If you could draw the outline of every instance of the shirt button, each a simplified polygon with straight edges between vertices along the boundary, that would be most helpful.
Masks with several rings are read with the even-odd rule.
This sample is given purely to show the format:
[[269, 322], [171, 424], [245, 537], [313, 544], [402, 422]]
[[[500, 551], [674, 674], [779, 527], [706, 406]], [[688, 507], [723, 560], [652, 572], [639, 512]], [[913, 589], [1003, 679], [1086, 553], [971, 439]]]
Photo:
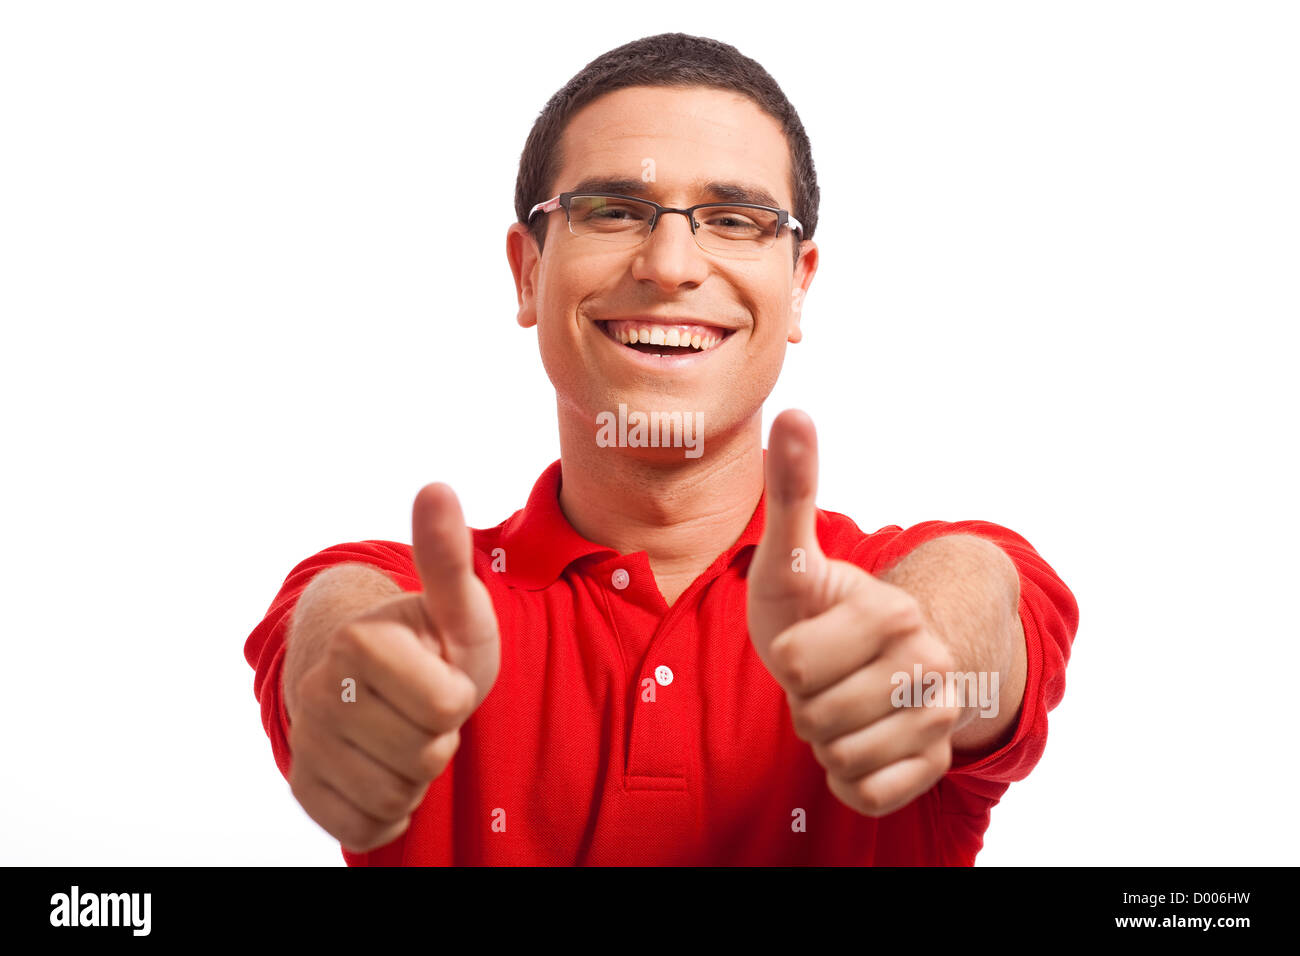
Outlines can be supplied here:
[[664, 686], [668, 686], [672, 682], [674, 675], [670, 668], [665, 665], [660, 665], [655, 670], [655, 678], [659, 685]]
[[628, 586], [630, 580], [628, 572], [624, 569], [620, 568], [613, 572], [611, 579], [613, 585], [616, 589], [623, 590]]

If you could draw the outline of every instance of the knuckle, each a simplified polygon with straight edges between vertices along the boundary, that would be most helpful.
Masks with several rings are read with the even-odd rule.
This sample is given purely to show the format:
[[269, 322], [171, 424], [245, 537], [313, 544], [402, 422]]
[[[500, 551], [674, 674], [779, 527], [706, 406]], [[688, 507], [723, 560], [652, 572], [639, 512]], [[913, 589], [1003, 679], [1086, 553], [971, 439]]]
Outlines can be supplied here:
[[457, 682], [450, 688], [429, 688], [425, 698], [426, 715], [431, 725], [439, 729], [459, 726], [467, 716], [472, 705], [469, 692]]
[[927, 669], [941, 672], [945, 674], [956, 671], [956, 663], [955, 656], [950, 648], [940, 640], [935, 637], [927, 651]]
[[919, 602], [913, 597], [905, 592], [901, 592], [887, 603], [882, 613], [882, 625], [888, 635], [901, 635], [919, 628], [923, 622]]
[[814, 752], [823, 767], [837, 777], [843, 777], [849, 772], [853, 763], [853, 758], [842, 738], [825, 745], [814, 745]]
[[807, 690], [809, 676], [807, 656], [800, 642], [787, 635], [778, 637], [771, 645], [771, 653], [773, 664], [785, 686], [796, 693], [802, 694]]
[[797, 735], [804, 741], [809, 742], [819, 741], [824, 735], [827, 723], [826, 719], [817, 707], [808, 705], [798, 705], [791, 708], [792, 721]]
[[441, 774], [457, 750], [460, 742], [459, 729], [454, 730], [436, 737], [422, 748], [417, 757], [418, 769], [423, 779], [433, 780]]
[[863, 813], [869, 816], [876, 817], [882, 816], [888, 811], [877, 785], [869, 775], [854, 783], [853, 791]]
[[463, 724], [476, 709], [478, 701], [478, 689], [471, 679], [467, 677], [459, 682], [459, 689], [456, 710], [456, 726]]
[[374, 841], [378, 829], [360, 814], [354, 813], [348, 813], [340, 822], [332, 835], [350, 851], [358, 853], [367, 852], [376, 845]]
[[330, 644], [330, 653], [337, 661], [344, 662], [357, 661], [367, 656], [369, 637], [368, 631], [363, 622], [353, 621], [342, 624], [332, 634]]
[[954, 704], [953, 706], [947, 706], [943, 708], [942, 718], [942, 726], [946, 729], [950, 729], [955, 726], [959, 722], [963, 712], [962, 708]]
[[452, 712], [447, 703], [445, 696], [430, 687], [422, 699], [424, 724], [436, 728], [440, 728], [448, 724]]
[[956, 706], [943, 703], [936, 704], [922, 707], [921, 719], [923, 727], [932, 731], [944, 730], [950, 728], [958, 719], [960, 711]]

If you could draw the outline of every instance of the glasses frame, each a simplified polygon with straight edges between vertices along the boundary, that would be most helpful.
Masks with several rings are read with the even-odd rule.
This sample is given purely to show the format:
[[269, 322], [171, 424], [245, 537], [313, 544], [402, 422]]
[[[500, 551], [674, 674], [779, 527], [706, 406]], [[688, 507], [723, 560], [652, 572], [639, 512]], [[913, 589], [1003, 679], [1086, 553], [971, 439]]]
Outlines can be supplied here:
[[[706, 252], [720, 254], [719, 250], [706, 248], [699, 244], [698, 224], [694, 214], [699, 209], [715, 207], [736, 208], [752, 208], [779, 214], [773, 244], [763, 249], [772, 248], [781, 237], [783, 227], [788, 225], [803, 241], [803, 225], [785, 209], [746, 202], [715, 202], [701, 203], [685, 208], [666, 207], [647, 199], [619, 194], [592, 192], [563, 192], [549, 200], [537, 204], [529, 211], [528, 222], [530, 226], [537, 213], [549, 213], [562, 208], [566, 216], [566, 224], [573, 235], [570, 214], [570, 206], [572, 199], [579, 196], [614, 199], [643, 203], [654, 209], [649, 231], [636, 243], [623, 243], [628, 247], [641, 244], [653, 234], [661, 216], [665, 214], [681, 214], [687, 217], [694, 240]], [[604, 240], [614, 242], [618, 240]]]

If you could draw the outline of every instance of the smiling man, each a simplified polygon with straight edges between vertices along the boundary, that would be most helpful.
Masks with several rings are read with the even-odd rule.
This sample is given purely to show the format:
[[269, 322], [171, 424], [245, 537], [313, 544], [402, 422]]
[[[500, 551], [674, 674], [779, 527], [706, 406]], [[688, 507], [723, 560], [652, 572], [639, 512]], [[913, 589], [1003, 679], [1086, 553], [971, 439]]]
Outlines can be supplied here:
[[989, 521], [931, 522], [864, 533], [846, 516], [816, 508], [816, 432], [803, 413], [778, 415], [764, 452], [760, 417], [790, 344], [801, 341], [800, 306], [817, 268], [817, 186], [807, 138], [794, 109], [761, 66], [718, 41], [670, 33], [633, 42], [593, 61], [550, 100], [524, 146], [507, 246], [524, 328], [536, 327], [541, 358], [556, 393], [561, 457], [538, 478], [524, 507], [494, 529], [468, 530], [452, 489], [429, 484], [414, 499], [412, 545], [374, 540], [333, 546], [295, 566], [244, 648], [277, 763], [306, 812], [341, 843], [348, 864], [971, 864], [982, 845], [992, 805], [1040, 759], [1079, 618], [1074, 596], [1023, 537]]

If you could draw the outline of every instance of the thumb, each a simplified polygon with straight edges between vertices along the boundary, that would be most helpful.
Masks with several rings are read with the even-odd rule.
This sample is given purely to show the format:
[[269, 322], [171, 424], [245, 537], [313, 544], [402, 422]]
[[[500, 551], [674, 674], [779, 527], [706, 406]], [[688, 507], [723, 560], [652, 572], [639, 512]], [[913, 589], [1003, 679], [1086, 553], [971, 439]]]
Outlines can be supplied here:
[[765, 463], [766, 507], [764, 531], [755, 559], [766, 571], [782, 565], [788, 570], [800, 553], [813, 561], [823, 557], [816, 535], [816, 494], [818, 478], [818, 457], [816, 432], [811, 418], [804, 412], [792, 409], [783, 412], [773, 421]]
[[454, 491], [445, 483], [433, 483], [421, 489], [414, 501], [412, 523], [414, 560], [423, 588], [425, 608], [437, 631], [448, 661], [465, 671], [484, 695], [494, 681], [499, 661], [499, 635], [495, 613], [485, 587], [474, 573], [471, 535]]

